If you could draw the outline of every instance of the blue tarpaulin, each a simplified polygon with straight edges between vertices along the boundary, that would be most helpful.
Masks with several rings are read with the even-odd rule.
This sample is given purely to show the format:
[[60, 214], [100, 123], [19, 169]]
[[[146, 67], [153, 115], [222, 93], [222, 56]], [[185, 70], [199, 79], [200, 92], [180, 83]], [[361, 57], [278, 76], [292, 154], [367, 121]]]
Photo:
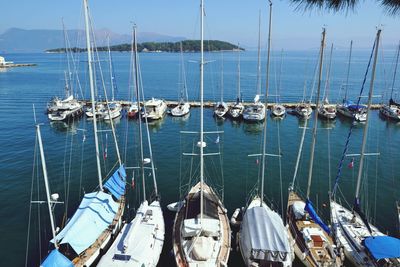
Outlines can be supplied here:
[[385, 259], [400, 258], [400, 239], [388, 236], [377, 236], [373, 237], [368, 237], [364, 240], [364, 244], [367, 249], [368, 249], [370, 253], [376, 260]]
[[74, 266], [72, 262], [66, 257], [56, 249], [54, 249], [41, 264], [40, 267], [72, 267]]
[[124, 196], [125, 191], [126, 179], [126, 174], [123, 164], [119, 169], [114, 172], [114, 173], [107, 181], [104, 185], [104, 187], [108, 189], [115, 198], [120, 199], [123, 194]]
[[330, 229], [322, 220], [318, 215], [313, 207], [313, 206], [310, 200], [307, 199], [306, 201], [306, 205], [304, 209], [307, 211], [314, 221], [315, 222], [321, 226], [326, 233], [330, 234]]
[[[111, 195], [101, 191], [85, 194], [83, 199], [75, 213], [64, 228], [56, 237], [56, 238], [60, 244], [68, 243], [74, 250], [78, 254], [79, 254], [93, 244], [100, 235], [112, 222], [118, 209], [119, 204], [113, 200]], [[54, 243], [54, 240], [50, 241]]]
[[353, 110], [364, 109], [368, 107], [366, 105], [358, 104], [358, 105], [353, 102], [349, 100], [346, 100], [345, 102], [345, 106], [346, 105], [348, 109]]

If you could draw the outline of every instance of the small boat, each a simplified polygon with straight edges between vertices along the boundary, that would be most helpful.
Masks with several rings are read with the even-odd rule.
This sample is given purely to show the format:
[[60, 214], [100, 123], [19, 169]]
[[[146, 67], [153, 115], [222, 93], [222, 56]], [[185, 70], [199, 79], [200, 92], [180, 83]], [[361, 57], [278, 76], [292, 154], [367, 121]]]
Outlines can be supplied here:
[[[97, 103], [95, 108], [96, 110], [96, 118], [101, 119], [104, 117], [106, 110], [104, 104], [100, 103]], [[88, 118], [93, 118], [93, 111], [92, 113], [93, 108], [91, 107], [87, 107], [85, 113]]]
[[272, 106], [271, 110], [271, 114], [276, 117], [281, 117], [285, 116], [286, 112], [286, 108], [281, 104], [276, 104]]
[[190, 111], [190, 105], [188, 102], [188, 96], [186, 78], [184, 62], [183, 57], [183, 52], [182, 43], [180, 43], [181, 65], [182, 73], [181, 77], [183, 81], [181, 82], [182, 86], [181, 90], [180, 91], [180, 98], [177, 106], [172, 109], [171, 110], [171, 115], [177, 117], [181, 117], [187, 115]]
[[83, 111], [82, 112], [82, 107], [79, 107], [79, 106], [72, 109], [71, 108], [65, 109], [60, 109], [56, 111], [54, 111], [48, 114], [48, 118], [52, 121], [67, 121], [72, 118], [79, 117], [80, 117]]
[[132, 119], [137, 117], [139, 108], [138, 107], [138, 106], [137, 102], [135, 102], [131, 104], [128, 109], [128, 113], [127, 114], [128, 118]]
[[238, 46], [238, 68], [237, 95], [236, 101], [229, 109], [229, 115], [230, 115], [232, 119], [239, 119], [242, 115], [244, 110], [244, 106], [242, 103], [241, 95], [240, 91], [241, 87], [240, 82], [240, 50], [241, 52], [239, 45]]
[[329, 63], [327, 71], [327, 78], [325, 83], [325, 87], [324, 94], [325, 95], [324, 99], [322, 103], [318, 108], [318, 114], [320, 118], [328, 120], [332, 120], [336, 118], [336, 105], [334, 105], [330, 104], [328, 99], [330, 84], [330, 79], [331, 67], [333, 51], [333, 42], [331, 46], [331, 47]]
[[142, 112], [142, 117], [145, 118], [150, 121], [154, 120], [158, 120], [163, 118], [167, 110], [167, 106], [165, 101], [160, 99], [152, 98], [144, 103], [144, 109]]
[[397, 51], [396, 62], [396, 63], [394, 71], [392, 84], [391, 93], [390, 99], [388, 104], [384, 105], [380, 108], [380, 112], [383, 116], [396, 121], [400, 121], [400, 104], [395, 102], [393, 99], [393, 95], [397, 70], [399, 60], [400, 48], [400, 43]]
[[109, 103], [108, 104], [108, 108], [106, 108], [103, 112], [104, 115], [103, 116], [104, 120], [108, 120], [117, 118], [121, 116], [121, 112], [122, 108], [120, 103], [115, 102], [111, 102]]
[[312, 111], [311, 104], [307, 102], [302, 102], [297, 105], [296, 106], [294, 110], [294, 114], [300, 117], [300, 118], [307, 119], [311, 117]]
[[179, 201], [177, 202], [171, 203], [167, 205], [167, 208], [169, 211], [176, 212], [183, 206], [185, 202], [183, 201]]
[[223, 101], [223, 53], [221, 53], [222, 58], [221, 69], [221, 98], [219, 102], [217, 102], [214, 108], [214, 115], [218, 118], [222, 118], [225, 116], [229, 109], [228, 105]]
[[338, 104], [336, 107], [337, 109], [337, 113], [345, 117], [354, 119], [355, 121], [360, 122], [365, 122], [367, 116], [366, 105], [358, 104], [353, 103], [353, 102], [348, 100], [344, 100], [342, 104]]

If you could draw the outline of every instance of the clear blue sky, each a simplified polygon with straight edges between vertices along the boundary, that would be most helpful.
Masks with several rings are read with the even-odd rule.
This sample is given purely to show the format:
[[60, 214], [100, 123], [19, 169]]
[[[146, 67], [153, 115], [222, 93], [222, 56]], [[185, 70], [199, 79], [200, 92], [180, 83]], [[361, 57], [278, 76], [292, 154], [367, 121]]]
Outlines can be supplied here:
[[[385, 14], [383, 8], [378, 5], [375, 0], [361, 1], [355, 11], [335, 13], [324, 11], [296, 11], [294, 6], [287, 0], [274, 1], [273, 24], [273, 44], [276, 49], [304, 49], [318, 47], [321, 29], [326, 24], [328, 35], [328, 42], [334, 42], [336, 47], [347, 47], [350, 39], [354, 39], [355, 47], [370, 47], [375, 33], [376, 25], [384, 24], [383, 40], [385, 45], [394, 46], [400, 38], [400, 16], [392, 17]], [[136, 21], [141, 32], [152, 32], [174, 36], [181, 36], [191, 39], [198, 38], [199, 17], [198, 12], [199, 0], [148, 0], [144, 1], [132, 0], [88, 0], [96, 29], [106, 28], [118, 33], [129, 33], [131, 28], [131, 21]], [[206, 38], [224, 40], [249, 46], [256, 46], [257, 42], [258, 13], [261, 8], [262, 15], [262, 28], [265, 42], [268, 9], [266, 0], [206, 0]], [[15, 0], [2, 3], [1, 14], [0, 33], [11, 27], [30, 29], [61, 29], [60, 20], [63, 16], [66, 24], [69, 29], [83, 28], [82, 7], [82, 1], [78, 0], [71, 1], [45, 0], [34, 1], [30, 0]]]

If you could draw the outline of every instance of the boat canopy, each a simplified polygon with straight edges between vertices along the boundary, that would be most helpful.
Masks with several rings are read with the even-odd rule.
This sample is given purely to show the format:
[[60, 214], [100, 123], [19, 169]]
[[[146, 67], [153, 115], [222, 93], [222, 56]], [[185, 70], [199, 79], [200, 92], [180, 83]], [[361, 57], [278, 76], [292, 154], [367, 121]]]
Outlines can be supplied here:
[[251, 250], [251, 256], [255, 259], [274, 261], [284, 261], [291, 250], [289, 244], [287, 236], [282, 233], [286, 233], [286, 229], [283, 224], [282, 220], [278, 214], [264, 207], [255, 206], [246, 210], [244, 216], [242, 226], [242, 231], [247, 231], [242, 233], [241, 237], [246, 245], [247, 248]]
[[46, 258], [41, 264], [40, 267], [72, 267], [74, 266], [72, 262], [66, 257], [56, 249], [54, 249]]
[[107, 181], [104, 185], [105, 189], [106, 187], [114, 197], [119, 200], [124, 193], [125, 193], [126, 177], [126, 172], [123, 165], [121, 165]]
[[373, 257], [377, 260], [383, 259], [387, 259], [400, 258], [400, 239], [388, 236], [377, 236], [373, 237], [371, 236], [372, 237], [367, 237], [364, 241], [365, 246]]
[[218, 219], [203, 218], [203, 220], [201, 224], [199, 218], [192, 218], [190, 219], [185, 219], [182, 233], [183, 237], [193, 237], [197, 235], [200, 231], [206, 236], [216, 237], [220, 236], [220, 224]]
[[308, 212], [312, 219], [323, 228], [326, 233], [330, 234], [330, 229], [322, 220], [318, 215], [315, 210], [311, 201], [310, 200], [306, 200], [306, 204], [304, 209]]
[[[64, 228], [56, 237], [57, 241], [61, 244], [68, 243], [78, 255], [94, 243], [100, 235], [112, 222], [118, 209], [118, 203], [113, 200], [111, 195], [101, 191], [85, 194], [77, 210]], [[50, 241], [54, 243], [54, 238]]]
[[366, 109], [367, 107], [366, 105], [358, 104], [358, 105], [353, 102], [349, 100], [346, 100], [344, 104], [346, 105], [349, 110], [353, 110]]
[[[203, 212], [204, 218], [206, 218], [219, 219], [218, 210], [218, 205], [212, 198], [209, 194], [205, 192], [204, 195], [204, 199]], [[191, 196], [190, 198], [187, 202], [187, 214], [186, 219], [197, 218], [199, 218], [198, 217], [200, 213], [200, 192], [198, 192]]]

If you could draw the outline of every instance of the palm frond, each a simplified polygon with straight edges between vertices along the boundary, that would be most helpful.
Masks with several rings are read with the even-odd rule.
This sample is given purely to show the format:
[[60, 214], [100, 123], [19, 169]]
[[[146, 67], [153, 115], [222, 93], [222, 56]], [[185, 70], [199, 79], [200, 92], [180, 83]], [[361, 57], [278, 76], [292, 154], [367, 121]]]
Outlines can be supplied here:
[[[344, 11], [353, 10], [356, 5], [359, 1], [360, 0], [291, 0], [291, 1], [295, 6], [296, 4], [296, 9], [308, 10], [316, 8], [319, 9], [324, 9], [336, 11]], [[381, 0], [384, 1], [386, 0]]]
[[400, 15], [400, 0], [381, 0], [381, 4], [384, 8], [388, 14], [393, 15]]

